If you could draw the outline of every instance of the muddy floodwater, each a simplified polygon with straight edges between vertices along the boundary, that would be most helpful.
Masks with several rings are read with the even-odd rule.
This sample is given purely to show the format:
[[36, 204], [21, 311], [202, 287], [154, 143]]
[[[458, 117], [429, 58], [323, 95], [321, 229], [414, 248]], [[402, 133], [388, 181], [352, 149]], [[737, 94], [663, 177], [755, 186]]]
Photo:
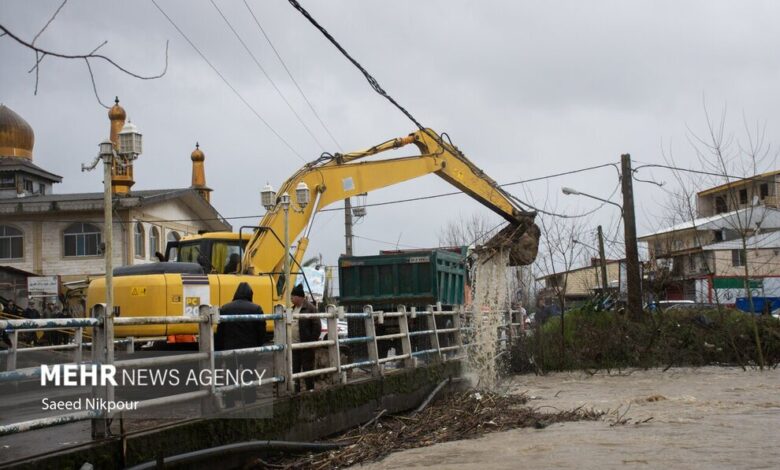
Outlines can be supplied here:
[[[521, 429], [485, 435], [478, 439], [450, 442], [391, 454], [380, 462], [363, 466], [372, 469], [435, 468], [440, 469], [596, 468], [601, 469], [624, 468], [704, 469], [721, 468], [780, 469], [780, 369], [762, 372], [737, 368], [708, 368], [637, 371], [607, 374], [557, 373], [546, 376], [518, 376], [511, 381], [510, 390], [514, 393], [526, 393], [533, 398], [528, 404], [541, 409], [570, 409], [582, 406], [611, 411], [602, 421], [555, 424], [543, 429]], [[618, 419], [626, 424], [615, 424]]]

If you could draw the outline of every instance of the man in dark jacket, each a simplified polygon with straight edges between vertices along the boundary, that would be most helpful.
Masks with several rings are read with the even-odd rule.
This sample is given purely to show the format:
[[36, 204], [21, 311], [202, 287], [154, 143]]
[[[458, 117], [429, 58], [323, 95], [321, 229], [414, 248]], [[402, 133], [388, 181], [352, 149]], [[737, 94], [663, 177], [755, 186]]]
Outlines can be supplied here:
[[[266, 321], [244, 321], [219, 323], [214, 339], [215, 350], [225, 350], [251, 348], [261, 346], [266, 342]], [[231, 302], [224, 305], [220, 310], [220, 315], [240, 315], [263, 314], [262, 307], [252, 302], [253, 292], [249, 284], [245, 282], [241, 282], [238, 287]], [[236, 370], [241, 369], [253, 370], [257, 368], [257, 354], [250, 354], [234, 357], [223, 367]], [[225, 403], [227, 407], [232, 407], [238, 398], [242, 398], [245, 403], [253, 403], [256, 398], [255, 388], [242, 388], [233, 392], [228, 392], [225, 396]]]
[[[312, 319], [298, 319], [299, 339], [300, 342], [307, 342], [318, 341], [321, 333], [321, 323], [319, 318]], [[315, 349], [301, 349], [293, 351], [293, 372], [296, 373], [315, 369]], [[302, 283], [293, 288], [291, 295], [291, 301], [294, 307], [296, 313], [317, 313], [317, 308], [306, 299]], [[314, 390], [314, 377], [309, 377], [304, 379], [307, 390]], [[300, 382], [297, 387], [300, 389]]]

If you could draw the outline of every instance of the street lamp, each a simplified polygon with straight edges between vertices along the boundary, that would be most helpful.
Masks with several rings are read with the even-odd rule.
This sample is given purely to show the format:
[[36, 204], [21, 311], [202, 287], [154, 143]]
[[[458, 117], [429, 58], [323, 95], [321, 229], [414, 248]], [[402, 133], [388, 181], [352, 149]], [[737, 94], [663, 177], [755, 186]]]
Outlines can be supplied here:
[[282, 209], [284, 213], [284, 235], [283, 239], [285, 255], [284, 260], [284, 294], [285, 308], [289, 309], [291, 306], [291, 301], [290, 297], [291, 289], [290, 281], [291, 277], [290, 245], [289, 234], [289, 212], [291, 208], [296, 212], [303, 212], [310, 202], [311, 192], [307, 184], [301, 181], [297, 185], [295, 191], [295, 204], [292, 203], [290, 194], [286, 191], [276, 200], [276, 194], [273, 188], [270, 184], [266, 184], [261, 193], [261, 203], [266, 210], [270, 212], [278, 208]]
[[[118, 137], [119, 143], [119, 152], [116, 151], [114, 144], [111, 140], [104, 140], [99, 145], [99, 153], [90, 165], [81, 164], [82, 171], [93, 171], [101, 160], [104, 165], [104, 224], [103, 237], [105, 264], [105, 304], [103, 324], [104, 338], [113, 338], [113, 303], [114, 299], [113, 292], [113, 209], [111, 185], [112, 181], [112, 170], [115, 165], [119, 168], [124, 168], [128, 162], [136, 159], [142, 152], [142, 135], [132, 123], [128, 122], [123, 128]], [[106, 343], [101, 350], [103, 363], [112, 364], [114, 359], [113, 344]], [[93, 422], [93, 435], [108, 435], [107, 423], [97, 424]], [[109, 387], [104, 398], [111, 402], [114, 395], [113, 388]]]
[[115, 163], [119, 166], [125, 166], [128, 161], [136, 159], [142, 152], [142, 135], [134, 124], [127, 122], [119, 134], [119, 151], [117, 152], [113, 142], [109, 140], [102, 141], [99, 145], [99, 153], [93, 162], [89, 165], [82, 164], [81, 171], [90, 171], [96, 168], [98, 162], [102, 161], [104, 165], [104, 226], [103, 237], [105, 264], [106, 315], [110, 317], [113, 313], [113, 214], [111, 185], [112, 169]]
[[308, 187], [305, 182], [300, 182], [296, 188], [296, 200], [301, 209], [305, 209], [310, 201], [310, 191]]
[[567, 187], [561, 187], [563, 194], [568, 195], [578, 195], [581, 193], [575, 189]]
[[272, 186], [268, 182], [261, 192], [261, 205], [265, 208], [267, 212], [273, 210], [275, 205], [276, 194]]
[[118, 135], [119, 144], [118, 153], [129, 160], [135, 160], [142, 152], [142, 135], [134, 124], [128, 120]]
[[609, 204], [613, 205], [620, 209], [622, 217], [623, 213], [623, 208], [621, 205], [609, 200], [605, 199], [585, 193], [569, 187], [562, 187], [561, 190], [564, 195], [578, 195], [583, 196], [603, 202]]

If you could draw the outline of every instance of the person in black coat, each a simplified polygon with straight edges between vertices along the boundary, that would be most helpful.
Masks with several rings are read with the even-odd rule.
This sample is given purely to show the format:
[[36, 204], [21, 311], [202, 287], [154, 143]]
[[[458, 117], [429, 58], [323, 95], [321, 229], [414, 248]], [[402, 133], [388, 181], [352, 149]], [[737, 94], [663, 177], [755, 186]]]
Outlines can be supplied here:
[[[219, 323], [214, 339], [215, 351], [250, 348], [262, 346], [267, 341], [266, 321], [244, 321]], [[241, 282], [238, 287], [231, 302], [224, 305], [220, 310], [220, 315], [240, 315], [263, 314], [262, 307], [252, 302], [253, 294], [251, 286], [245, 282]], [[233, 370], [244, 369], [254, 370], [257, 366], [257, 354], [248, 354], [233, 358], [225, 367]], [[237, 398], [242, 398], [245, 403], [253, 403], [256, 398], [255, 388], [242, 389], [225, 394], [225, 403], [227, 407], [233, 407]]]
[[[299, 342], [310, 342], [319, 340], [322, 328], [319, 317], [312, 319], [298, 319]], [[315, 349], [300, 349], [293, 351], [293, 372], [296, 373], [315, 369]], [[317, 313], [316, 307], [306, 299], [302, 283], [293, 288], [291, 295], [291, 301], [295, 309], [295, 313]], [[314, 390], [314, 377], [308, 377], [304, 379], [307, 390]], [[297, 387], [300, 389], [300, 382]]]

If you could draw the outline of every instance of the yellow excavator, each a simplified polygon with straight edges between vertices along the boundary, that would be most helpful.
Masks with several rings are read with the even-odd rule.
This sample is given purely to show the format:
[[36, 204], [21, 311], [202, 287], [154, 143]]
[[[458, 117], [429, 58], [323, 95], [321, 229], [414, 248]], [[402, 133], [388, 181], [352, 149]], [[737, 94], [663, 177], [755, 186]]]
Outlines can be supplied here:
[[[239, 266], [235, 274], [224, 273], [211, 260], [223, 257], [185, 251], [184, 243], [178, 248], [177, 261], [115, 268], [114, 287], [114, 302], [120, 316], [179, 316], [197, 315], [197, 307], [202, 304], [223, 305], [231, 300], [240, 282], [249, 282], [254, 292], [254, 301], [266, 312], [272, 312], [275, 305], [284, 304], [284, 263], [290, 260], [296, 273], [309, 243], [309, 237], [316, 213], [334, 202], [430, 174], [437, 175], [500, 215], [510, 223], [487, 243], [487, 247], [508, 249], [510, 265], [524, 265], [532, 263], [538, 251], [539, 230], [534, 221], [535, 213], [523, 210], [516, 200], [462, 154], [457, 148], [430, 129], [422, 129], [407, 136], [390, 140], [359, 152], [323, 156], [305, 165], [286, 181], [272, 197], [271, 207], [257, 226], [249, 229], [249, 240], [243, 248], [244, 234], [234, 236], [235, 245], [241, 253]], [[115, 327], [116, 336], [185, 338], [197, 334], [197, 325], [191, 324]], [[414, 144], [419, 149], [420, 155], [368, 161], [361, 161], [376, 154]], [[87, 303], [88, 309], [105, 300], [105, 280], [99, 277], [89, 285]], [[293, 199], [288, 213], [289, 239], [295, 247], [294, 254], [286, 253], [282, 238], [285, 228], [284, 213], [279, 203], [285, 193]], [[297, 204], [293, 196], [298, 188], [310, 188], [311, 200], [304, 208]], [[274, 324], [267, 321], [267, 327], [271, 332]], [[294, 273], [288, 282], [295, 283]], [[213, 234], [215, 239], [224, 234]]]

